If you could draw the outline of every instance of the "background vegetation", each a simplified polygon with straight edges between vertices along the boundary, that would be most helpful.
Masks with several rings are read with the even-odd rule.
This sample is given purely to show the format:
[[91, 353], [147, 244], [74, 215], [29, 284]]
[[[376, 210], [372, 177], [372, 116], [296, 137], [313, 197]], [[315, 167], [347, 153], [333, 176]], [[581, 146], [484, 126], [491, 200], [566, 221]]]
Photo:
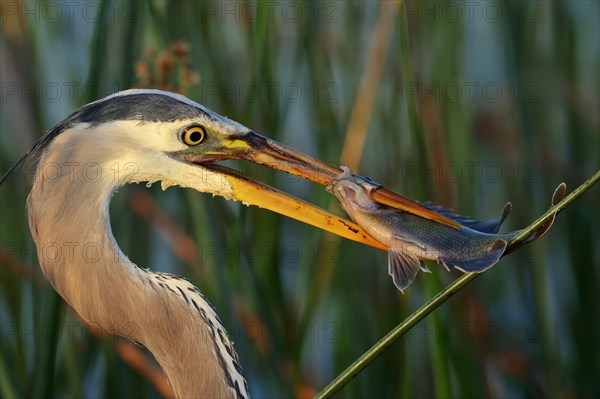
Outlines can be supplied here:
[[[419, 200], [429, 200], [477, 218], [495, 218], [507, 200], [515, 207], [504, 231], [525, 227], [549, 206], [552, 191], [561, 180], [573, 188], [599, 169], [600, 127], [600, 7], [598, 2], [410, 2], [340, 1], [304, 2], [187, 1], [19, 2], [0, 2], [0, 133], [3, 172], [48, 129], [84, 103], [133, 86], [179, 89], [195, 100], [259, 132], [333, 164], [344, 163], [399, 192]], [[253, 397], [310, 397], [393, 327], [460, 274], [432, 265], [402, 296], [386, 274], [386, 253], [336, 238], [272, 213], [190, 191], [137, 185], [118, 190], [110, 207], [114, 233], [127, 254], [139, 265], [186, 276], [200, 288], [217, 309], [237, 346]], [[597, 376], [600, 369], [598, 285], [600, 274], [599, 189], [595, 187], [560, 215], [552, 231], [541, 240], [503, 259], [396, 343], [342, 391], [343, 397], [505, 397], [520, 396], [597, 397], [600, 393]], [[25, 203], [34, 167], [30, 162], [0, 188], [1, 243], [0, 286], [0, 397], [159, 397], [167, 392], [161, 375], [139, 346], [87, 331], [42, 277], [26, 221]], [[343, 212], [321, 187], [247, 164], [236, 164], [241, 171], [319, 205]]]

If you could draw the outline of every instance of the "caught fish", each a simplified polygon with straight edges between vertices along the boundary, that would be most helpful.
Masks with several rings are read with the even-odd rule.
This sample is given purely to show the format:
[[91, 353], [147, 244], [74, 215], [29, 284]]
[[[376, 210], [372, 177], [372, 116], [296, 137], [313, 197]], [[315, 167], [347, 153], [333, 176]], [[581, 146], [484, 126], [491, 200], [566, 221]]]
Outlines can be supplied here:
[[[371, 236], [388, 247], [388, 272], [397, 288], [402, 291], [413, 282], [419, 270], [430, 272], [422, 260], [434, 261], [442, 265], [448, 270], [455, 268], [463, 272], [482, 272], [497, 263], [506, 250], [508, 243], [521, 231], [499, 234], [499, 228], [512, 209], [512, 205], [507, 203], [500, 217], [494, 220], [484, 221], [473, 220], [454, 213], [450, 210], [426, 203], [420, 204], [456, 222], [458, 227], [452, 226], [416, 215], [375, 201], [370, 193], [383, 187], [369, 178], [352, 174], [348, 168], [341, 166], [343, 172], [334, 178], [327, 187], [327, 191], [335, 195], [346, 213]], [[525, 239], [522, 243], [528, 243], [540, 237], [552, 226], [553, 218]], [[557, 204], [564, 196], [567, 187], [562, 183], [553, 194], [552, 205]]]

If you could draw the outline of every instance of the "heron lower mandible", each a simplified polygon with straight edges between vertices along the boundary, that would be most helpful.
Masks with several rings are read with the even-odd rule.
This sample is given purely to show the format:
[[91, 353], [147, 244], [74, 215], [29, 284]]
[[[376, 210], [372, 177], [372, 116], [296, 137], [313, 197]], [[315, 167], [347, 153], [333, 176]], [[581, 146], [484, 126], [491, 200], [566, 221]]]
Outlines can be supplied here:
[[[269, 209], [350, 239], [381, 248], [386, 248], [352, 223], [251, 179], [214, 162], [227, 159], [244, 159], [303, 177], [324, 185], [328, 184], [340, 170], [260, 135], [234, 121], [221, 116], [181, 95], [154, 90], [127, 90], [86, 105], [73, 113], [43, 136], [15, 167], [33, 153], [41, 153], [34, 182], [27, 203], [30, 227], [38, 252], [41, 269], [54, 288], [85, 322], [99, 326], [109, 332], [139, 342], [149, 349], [163, 369], [176, 397], [249, 397], [248, 389], [238, 357], [216, 312], [195, 286], [183, 278], [140, 268], [131, 262], [118, 246], [111, 231], [108, 210], [110, 200], [117, 187], [130, 183], [161, 181], [162, 187], [182, 186]], [[66, 246], [91, 241], [100, 251], [100, 258], [89, 259], [78, 251], [57, 263], [41, 255], [43, 250], [49, 244]], [[96, 165], [102, 172], [94, 179], [84, 179], [82, 175], [66, 173], [55, 179], [46, 179], [43, 172], [52, 165]], [[393, 202], [425, 217], [438, 218], [442, 217], [384, 189], [376, 194], [386, 203]], [[124, 329], [132, 323], [138, 327], [134, 330]]]

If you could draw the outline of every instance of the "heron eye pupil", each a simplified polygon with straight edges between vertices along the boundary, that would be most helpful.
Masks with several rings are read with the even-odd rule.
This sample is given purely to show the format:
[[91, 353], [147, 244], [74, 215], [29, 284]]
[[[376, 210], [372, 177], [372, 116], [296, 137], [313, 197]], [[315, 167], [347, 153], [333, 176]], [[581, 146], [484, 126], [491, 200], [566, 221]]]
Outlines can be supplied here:
[[190, 138], [191, 142], [196, 142], [200, 141], [201, 137], [201, 133], [197, 131], [195, 131], [190, 134]]

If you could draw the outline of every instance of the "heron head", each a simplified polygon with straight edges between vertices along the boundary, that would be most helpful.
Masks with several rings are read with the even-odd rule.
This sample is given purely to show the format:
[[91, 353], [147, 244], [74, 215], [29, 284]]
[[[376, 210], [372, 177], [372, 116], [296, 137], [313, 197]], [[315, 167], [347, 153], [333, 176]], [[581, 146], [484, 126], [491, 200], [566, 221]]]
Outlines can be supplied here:
[[381, 244], [371, 238], [358, 227], [347, 221], [299, 199], [268, 186], [220, 163], [225, 160], [245, 160], [308, 179], [323, 185], [328, 185], [341, 170], [256, 133], [250, 129], [178, 94], [153, 90], [127, 90], [83, 106], [46, 133], [31, 150], [41, 153], [38, 171], [49, 165], [66, 165], [70, 168], [91, 166], [92, 179], [73, 181], [64, 178], [52, 186], [54, 197], [80, 196], [84, 198], [109, 197], [116, 188], [127, 183], [148, 182], [160, 182], [163, 188], [174, 186], [186, 187], [265, 208], [351, 239], [381, 248]]
[[[154, 90], [133, 89], [117, 93], [81, 107], [51, 129], [18, 161], [0, 178], [0, 183], [32, 153], [41, 153], [37, 174], [48, 166], [63, 168], [63, 177], [68, 170], [68, 178], [53, 180], [53, 195], [57, 198], [75, 194], [77, 198], [99, 198], [102, 202], [118, 187], [127, 183], [148, 182], [160, 182], [163, 188], [176, 185], [186, 187], [265, 208], [352, 240], [384, 249], [383, 245], [373, 239], [358, 226], [310, 204], [247, 177], [240, 173], [217, 162], [230, 159], [245, 160], [298, 176], [328, 186], [343, 171], [261, 135], [248, 128], [178, 94]], [[377, 202], [451, 225], [455, 222], [415, 202], [381, 187], [369, 193]], [[72, 179], [72, 168], [83, 168], [87, 178]]]

